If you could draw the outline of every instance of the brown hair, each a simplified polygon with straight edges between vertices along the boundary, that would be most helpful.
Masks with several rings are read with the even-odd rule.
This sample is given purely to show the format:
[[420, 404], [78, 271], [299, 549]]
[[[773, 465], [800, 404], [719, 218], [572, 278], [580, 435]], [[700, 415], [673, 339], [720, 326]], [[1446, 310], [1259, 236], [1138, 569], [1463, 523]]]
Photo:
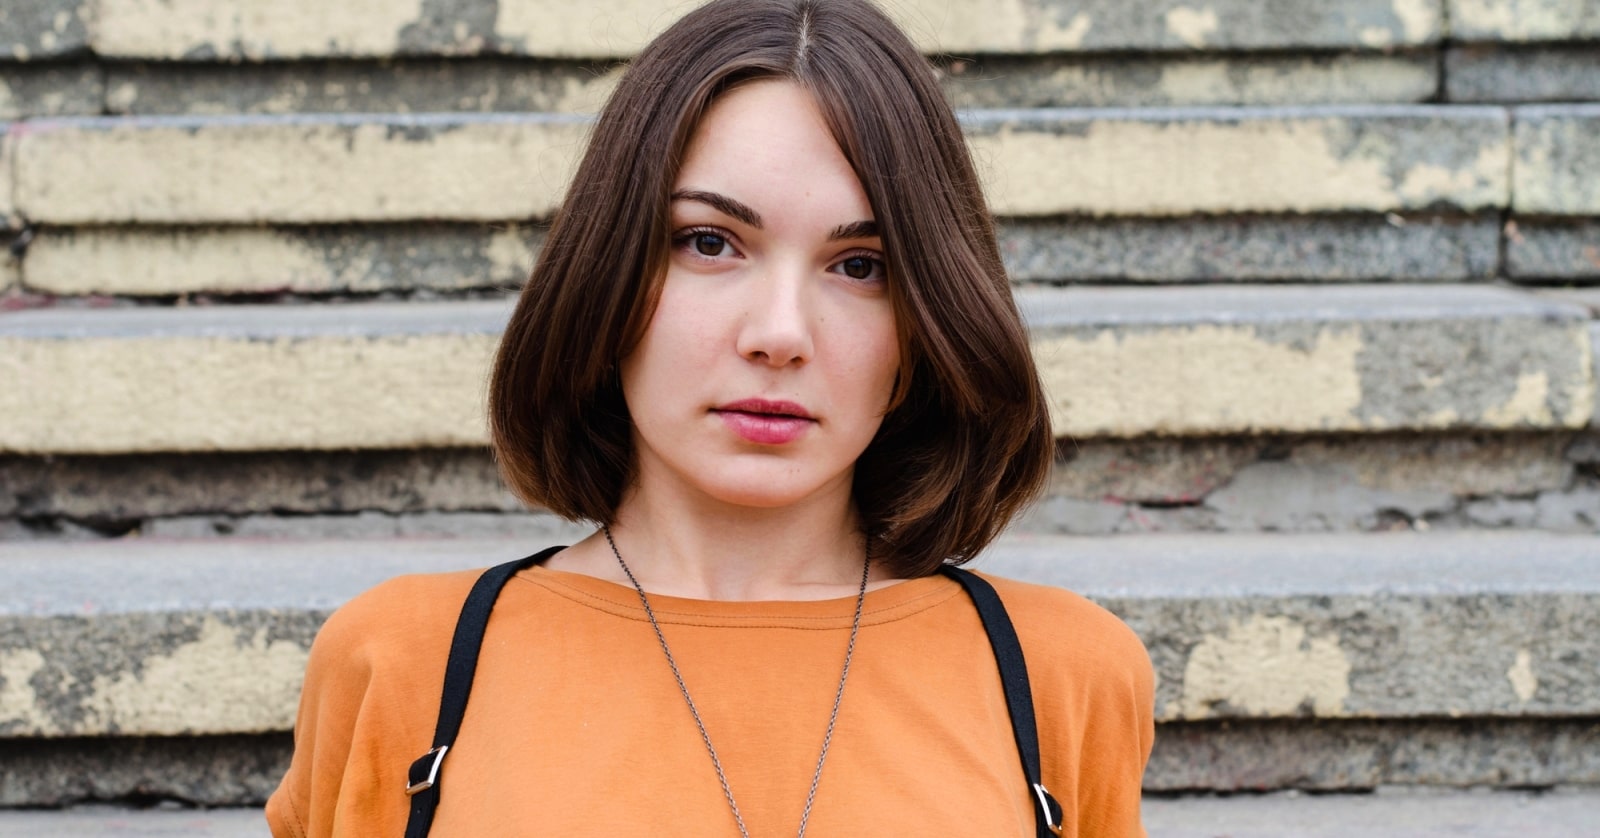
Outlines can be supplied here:
[[796, 82], [812, 94], [872, 205], [882, 240], [899, 335], [901, 372], [881, 429], [855, 464], [854, 499], [874, 557], [900, 576], [930, 575], [943, 563], [970, 560], [1038, 492], [1049, 470], [1053, 443], [1045, 401], [964, 137], [926, 59], [886, 16], [865, 0], [715, 0], [685, 16], [646, 47], [630, 66], [596, 121], [590, 142], [504, 335], [490, 383], [489, 412], [494, 450], [506, 481], [521, 498], [570, 519], [609, 523], [635, 470], [632, 423], [621, 393], [617, 365], [639, 341], [653, 310], [669, 250], [669, 195], [690, 136], [716, 96], [745, 81], [773, 78]]

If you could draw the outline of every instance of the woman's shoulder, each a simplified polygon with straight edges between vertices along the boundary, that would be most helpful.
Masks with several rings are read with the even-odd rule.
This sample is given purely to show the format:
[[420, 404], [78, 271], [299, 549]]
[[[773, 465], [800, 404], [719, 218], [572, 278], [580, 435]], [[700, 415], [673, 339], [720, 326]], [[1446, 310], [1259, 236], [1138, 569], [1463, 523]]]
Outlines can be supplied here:
[[1031, 670], [1097, 674], [1096, 681], [1149, 682], [1152, 678], [1152, 665], [1145, 646], [1133, 629], [1106, 608], [1071, 590], [983, 574], [993, 585], [1004, 604], [1027, 654]]
[[334, 611], [319, 631], [313, 646], [313, 657], [358, 665], [373, 665], [394, 657], [415, 661], [420, 647], [437, 646], [442, 639], [446, 646], [466, 596], [483, 570], [478, 569], [449, 572], [401, 575], [384, 581], [352, 598]]

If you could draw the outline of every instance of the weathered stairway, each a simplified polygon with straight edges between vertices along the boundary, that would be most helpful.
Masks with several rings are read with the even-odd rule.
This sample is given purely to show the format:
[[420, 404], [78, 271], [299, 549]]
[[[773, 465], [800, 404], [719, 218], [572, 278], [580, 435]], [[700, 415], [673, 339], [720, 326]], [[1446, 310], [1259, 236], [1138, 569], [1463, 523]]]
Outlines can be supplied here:
[[[1122, 615], [1143, 637], [1158, 668], [1158, 744], [1145, 784], [1150, 792], [1600, 785], [1600, 54], [1600, 0], [1004, 0], [898, 0], [893, 10], [935, 57], [982, 166], [1052, 404], [1060, 454], [1049, 495], [979, 567], [1084, 591]], [[0, 11], [0, 237], [13, 243], [0, 275], [0, 807], [48, 807], [93, 801], [258, 805], [283, 771], [305, 650], [325, 615], [354, 592], [397, 572], [492, 564], [582, 532], [547, 515], [522, 511], [499, 485], [482, 443], [485, 365], [594, 110], [629, 53], [685, 6], [636, 0], [371, 0], [366, 3], [112, 0], [9, 0]]]

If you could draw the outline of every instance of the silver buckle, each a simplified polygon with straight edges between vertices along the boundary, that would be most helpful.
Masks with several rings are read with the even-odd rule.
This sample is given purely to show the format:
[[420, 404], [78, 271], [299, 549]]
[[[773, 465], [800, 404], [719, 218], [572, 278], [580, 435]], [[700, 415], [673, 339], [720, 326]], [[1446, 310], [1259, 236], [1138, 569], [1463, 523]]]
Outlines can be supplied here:
[[408, 783], [405, 790], [406, 795], [411, 796], [430, 788], [435, 784], [442, 761], [449, 748], [448, 744], [434, 748], [422, 756], [434, 755], [434, 759], [430, 767], [426, 780], [414, 784]]
[[1040, 783], [1034, 783], [1033, 789], [1045, 818], [1046, 824], [1053, 832], [1060, 832], [1062, 825], [1055, 822], [1049, 803], [1048, 792]]

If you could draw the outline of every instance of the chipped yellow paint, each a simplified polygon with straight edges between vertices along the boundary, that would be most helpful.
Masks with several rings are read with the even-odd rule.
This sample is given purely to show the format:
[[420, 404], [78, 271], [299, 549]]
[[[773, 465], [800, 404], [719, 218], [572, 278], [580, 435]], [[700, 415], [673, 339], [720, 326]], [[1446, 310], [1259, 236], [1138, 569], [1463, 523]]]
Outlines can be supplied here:
[[1409, 44], [1420, 44], [1434, 41], [1441, 33], [1441, 7], [1437, 0], [1392, 0], [1392, 11], [1400, 22], [1404, 40]]
[[16, 138], [9, 132], [0, 134], [0, 226], [9, 217], [15, 215], [14, 197], [16, 186], [13, 178]]
[[164, 125], [133, 125], [101, 130], [62, 126], [32, 131], [18, 142], [18, 202], [34, 221], [83, 224], [127, 222], [330, 222], [432, 218], [471, 220], [517, 219], [549, 214], [558, 203], [588, 126], [579, 122], [535, 123], [490, 121], [471, 122], [418, 139], [408, 139], [383, 124], [340, 126], [323, 123], [224, 124], [195, 129]]
[[[1597, 146], [1593, 120], [1574, 118], [1519, 122], [1516, 131], [1514, 210], [1530, 214], [1571, 215], [1600, 215], [1600, 179], [1588, 176], [1573, 176], [1571, 157], [1584, 154]], [[1552, 150], [1563, 150], [1565, 154], [1555, 155], [1553, 160]]]
[[96, 676], [82, 707], [86, 716], [78, 735], [106, 734], [153, 736], [189, 734], [244, 733], [288, 730], [292, 727], [308, 651], [297, 643], [281, 640], [269, 642], [264, 629], [246, 635], [210, 617], [201, 625], [200, 637], [169, 652], [145, 658], [140, 671]]
[[1167, 31], [1191, 48], [1201, 48], [1205, 46], [1210, 35], [1216, 32], [1219, 26], [1218, 16], [1214, 10], [1209, 8], [1197, 9], [1186, 6], [1178, 6], [1168, 11], [1163, 18]]
[[1371, 48], [1381, 48], [1393, 45], [1394, 41], [1394, 34], [1389, 28], [1378, 26], [1368, 26], [1360, 29], [1357, 34], [1358, 41], [1364, 46]]
[[5, 77], [0, 77], [0, 119], [9, 120], [18, 118], [22, 116], [21, 106]]
[[1075, 436], [1213, 433], [1218, 432], [1351, 430], [1365, 426], [1355, 413], [1363, 398], [1355, 358], [1363, 345], [1358, 328], [1327, 328], [1317, 334], [1309, 351], [1261, 340], [1250, 327], [1203, 325], [1190, 328], [1120, 334], [1106, 329], [1087, 339], [1074, 336], [1044, 336], [1034, 339], [1035, 359], [1047, 391], [1055, 434]]
[[0, 451], [47, 452], [110, 452], [472, 446], [487, 442], [484, 414], [486, 378], [497, 335], [445, 335], [378, 338], [332, 337], [246, 341], [204, 337], [48, 340], [0, 339], [0, 416]]
[[1520, 649], [1516, 654], [1514, 662], [1506, 672], [1506, 676], [1514, 692], [1522, 704], [1526, 704], [1533, 699], [1537, 692], [1539, 685], [1538, 679], [1532, 668], [1532, 660], [1530, 652], [1525, 649]]
[[1311, 117], [1249, 120], [1242, 122], [1109, 120], [1089, 123], [1081, 135], [1004, 127], [993, 134], [971, 138], [995, 211], [1006, 216], [1081, 212], [1100, 215], [1175, 215], [1196, 212], [1313, 212], [1355, 210], [1379, 211], [1420, 207], [1433, 200], [1448, 200], [1466, 207], [1503, 206], [1507, 200], [1506, 168], [1503, 163], [1492, 173], [1475, 161], [1471, 176], [1458, 182], [1425, 172], [1408, 188], [1430, 199], [1420, 203], [1404, 194], [1388, 172], [1394, 149], [1389, 141], [1374, 138], [1349, 153], [1336, 153], [1329, 138], [1348, 127], [1337, 118]]
[[1420, 163], [1407, 168], [1397, 189], [1397, 193], [1408, 205], [1424, 206], [1437, 200], [1448, 199], [1461, 195], [1482, 194], [1489, 191], [1506, 197], [1501, 203], [1509, 201], [1510, 166], [1511, 154], [1509, 137], [1482, 147], [1468, 168], [1452, 169], [1430, 163]]
[[1449, 18], [1453, 36], [1466, 40], [1501, 40], [1514, 42], [1548, 40], [1576, 40], [1600, 35], [1600, 3], [1595, 0], [1449, 0]]
[[1201, 719], [1217, 715], [1218, 704], [1249, 716], [1276, 717], [1299, 714], [1308, 704], [1315, 717], [1345, 716], [1344, 703], [1349, 694], [1350, 662], [1335, 636], [1309, 637], [1306, 627], [1286, 617], [1254, 615], [1242, 623], [1232, 622], [1224, 633], [1206, 636], [1191, 652], [1185, 668], [1181, 707], [1185, 719]]
[[496, 277], [515, 277], [519, 285], [530, 274], [535, 258], [535, 252], [528, 242], [528, 232], [515, 226], [496, 232], [491, 238], [486, 248], [492, 275]]
[[46, 660], [37, 650], [23, 648], [0, 653], [0, 727], [11, 728], [11, 734], [50, 735], [61, 732], [55, 722], [41, 705], [30, 680], [45, 667]]
[[[154, 232], [114, 228], [85, 228], [63, 237], [44, 232], [31, 244], [28, 255], [29, 288], [53, 294], [174, 295], [197, 293], [260, 293], [284, 291], [307, 293], [380, 291], [386, 287], [372, 275], [373, 261], [359, 248], [347, 253], [313, 247], [300, 237], [276, 230], [240, 227]], [[532, 253], [517, 227], [499, 230], [490, 237], [485, 251], [491, 265], [487, 275], [478, 273], [432, 278], [427, 287], [479, 287], [490, 284], [520, 285], [532, 264]]]
[[352, 280], [364, 273], [364, 264], [352, 263], [337, 273], [325, 257], [292, 236], [260, 228], [234, 228], [153, 235], [136, 231], [92, 228], [78, 231], [70, 237], [55, 237], [46, 232], [31, 245], [28, 260], [29, 287], [55, 294], [151, 295], [197, 293], [256, 293], [281, 290], [320, 292], [341, 289], [361, 290]]
[[654, 35], [661, 32], [682, 15], [700, 3], [689, 0], [668, 3], [661, 0], [587, 0], [581, 4], [559, 0], [501, 0], [494, 32], [499, 38], [513, 40], [531, 54], [576, 57], [604, 57], [633, 55]]
[[[495, 27], [496, 36], [514, 42], [530, 54], [569, 57], [624, 57], [634, 55], [651, 38], [698, 4], [698, 0], [596, 0], [578, 5], [557, 0], [501, 0]], [[1068, 50], [1080, 48], [1093, 25], [1090, 15], [1080, 12], [1063, 23], [1031, 0], [996, 0], [980, 3], [940, 0], [890, 0], [881, 5], [922, 50], [1003, 53], [1037, 50]]]
[[402, 28], [422, 17], [423, 0], [342, 0], [333, 4], [322, 0], [276, 0], [270, 4], [254, 0], [99, 0], [92, 42], [97, 54], [178, 60], [195, 51], [211, 48], [217, 55], [254, 59], [303, 57], [325, 55], [383, 56], [395, 54]]
[[1573, 335], [1580, 367], [1576, 382], [1568, 386], [1569, 406], [1565, 415], [1561, 417], [1561, 424], [1566, 427], [1581, 428], [1593, 422], [1600, 426], [1600, 384], [1600, 369], [1595, 369], [1595, 359], [1600, 356], [1600, 347], [1592, 346], [1590, 329], [1577, 329]]
[[[1232, 62], [1226, 59], [1202, 59], [1163, 64], [1157, 84], [1161, 104], [1184, 105], [1239, 104], [1245, 105], [1311, 103], [1323, 104], [1415, 101], [1430, 94], [1438, 86], [1433, 69], [1420, 63], [1391, 56], [1346, 54], [1324, 61], [1298, 60], [1293, 63]], [[1074, 87], [1090, 87], [1102, 76], [1086, 66], [1072, 67]]]
[[1522, 425], [1545, 426], [1551, 424], [1552, 418], [1548, 403], [1550, 384], [1547, 372], [1543, 370], [1519, 375], [1513, 394], [1503, 403], [1484, 410], [1484, 421], [1495, 427], [1510, 427]]

